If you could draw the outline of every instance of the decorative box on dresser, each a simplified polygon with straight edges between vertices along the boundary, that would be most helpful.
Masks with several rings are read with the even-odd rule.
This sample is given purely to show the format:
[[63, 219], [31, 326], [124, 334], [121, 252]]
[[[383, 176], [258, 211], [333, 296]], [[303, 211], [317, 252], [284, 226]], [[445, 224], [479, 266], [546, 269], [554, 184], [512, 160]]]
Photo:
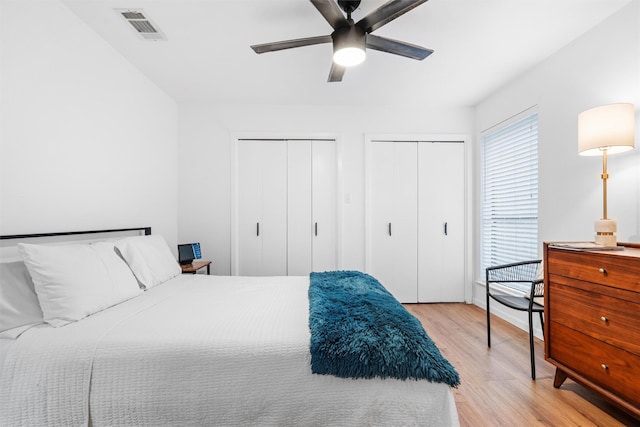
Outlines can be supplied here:
[[545, 359], [557, 367], [553, 386], [559, 388], [567, 377], [603, 395], [636, 417], [640, 419], [640, 244], [618, 243], [624, 250], [578, 250], [565, 247], [560, 244], [544, 243], [545, 287]]

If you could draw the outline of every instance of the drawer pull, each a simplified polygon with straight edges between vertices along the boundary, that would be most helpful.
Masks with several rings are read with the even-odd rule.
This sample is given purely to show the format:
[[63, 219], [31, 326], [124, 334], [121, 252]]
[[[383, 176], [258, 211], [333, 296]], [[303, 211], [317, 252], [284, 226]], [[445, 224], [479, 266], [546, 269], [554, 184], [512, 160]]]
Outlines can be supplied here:
[[601, 368], [604, 370], [608, 370], [608, 366], [605, 364], [601, 364]]
[[608, 323], [608, 318], [604, 316], [600, 316], [602, 317], [600, 318], [604, 323]]
[[603, 274], [606, 274], [607, 273], [606, 270], [607, 269], [601, 268], [600, 267], [598, 271]]

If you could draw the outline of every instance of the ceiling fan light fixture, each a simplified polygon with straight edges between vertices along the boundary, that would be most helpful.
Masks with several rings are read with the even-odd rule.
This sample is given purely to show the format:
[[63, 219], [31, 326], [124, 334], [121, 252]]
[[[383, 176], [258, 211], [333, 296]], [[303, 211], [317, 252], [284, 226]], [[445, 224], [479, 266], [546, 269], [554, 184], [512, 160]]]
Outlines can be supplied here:
[[355, 66], [365, 61], [366, 55], [365, 51], [357, 47], [347, 47], [339, 50], [334, 53], [333, 59], [336, 64], [348, 67]]
[[336, 64], [347, 67], [355, 66], [363, 62], [366, 57], [366, 32], [358, 26], [352, 25], [348, 27], [343, 27], [336, 29], [332, 35], [333, 43], [333, 60]]

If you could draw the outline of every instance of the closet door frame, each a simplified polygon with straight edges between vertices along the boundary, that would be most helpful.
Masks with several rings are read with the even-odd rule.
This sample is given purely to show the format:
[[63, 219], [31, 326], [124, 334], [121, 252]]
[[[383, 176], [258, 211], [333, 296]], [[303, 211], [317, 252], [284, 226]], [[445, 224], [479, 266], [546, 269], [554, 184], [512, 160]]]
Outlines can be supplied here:
[[340, 196], [343, 192], [342, 147], [342, 143], [339, 135], [331, 133], [291, 133], [269, 132], [243, 132], [231, 134], [230, 160], [231, 204], [230, 220], [231, 224], [230, 260], [231, 264], [231, 275], [239, 275], [238, 232], [238, 223], [237, 219], [238, 211], [238, 149], [239, 141], [244, 140], [267, 141], [271, 140], [300, 141], [329, 140], [334, 141], [335, 145], [336, 184], [335, 193], [335, 236], [337, 269], [342, 269], [342, 205], [340, 201]]
[[465, 227], [464, 240], [464, 298], [466, 303], [473, 303], [473, 285], [471, 277], [473, 257], [471, 251], [474, 232], [472, 209], [473, 205], [473, 161], [472, 138], [470, 134], [431, 134], [400, 133], [396, 134], [365, 134], [365, 224], [365, 272], [372, 272], [372, 240], [371, 236], [372, 230], [372, 191], [371, 178], [372, 145], [377, 141], [420, 142], [462, 142], [464, 146], [464, 223]]

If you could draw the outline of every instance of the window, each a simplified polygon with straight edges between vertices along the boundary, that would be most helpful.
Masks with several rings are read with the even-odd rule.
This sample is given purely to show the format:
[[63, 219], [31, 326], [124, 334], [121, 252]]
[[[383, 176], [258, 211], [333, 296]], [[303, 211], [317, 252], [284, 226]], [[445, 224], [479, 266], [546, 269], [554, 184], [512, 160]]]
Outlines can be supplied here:
[[538, 114], [534, 113], [519, 117], [503, 126], [493, 128], [482, 135], [482, 188], [481, 211], [481, 262], [482, 272], [489, 266], [534, 259], [538, 258], [538, 146], [537, 142], [538, 128]]

